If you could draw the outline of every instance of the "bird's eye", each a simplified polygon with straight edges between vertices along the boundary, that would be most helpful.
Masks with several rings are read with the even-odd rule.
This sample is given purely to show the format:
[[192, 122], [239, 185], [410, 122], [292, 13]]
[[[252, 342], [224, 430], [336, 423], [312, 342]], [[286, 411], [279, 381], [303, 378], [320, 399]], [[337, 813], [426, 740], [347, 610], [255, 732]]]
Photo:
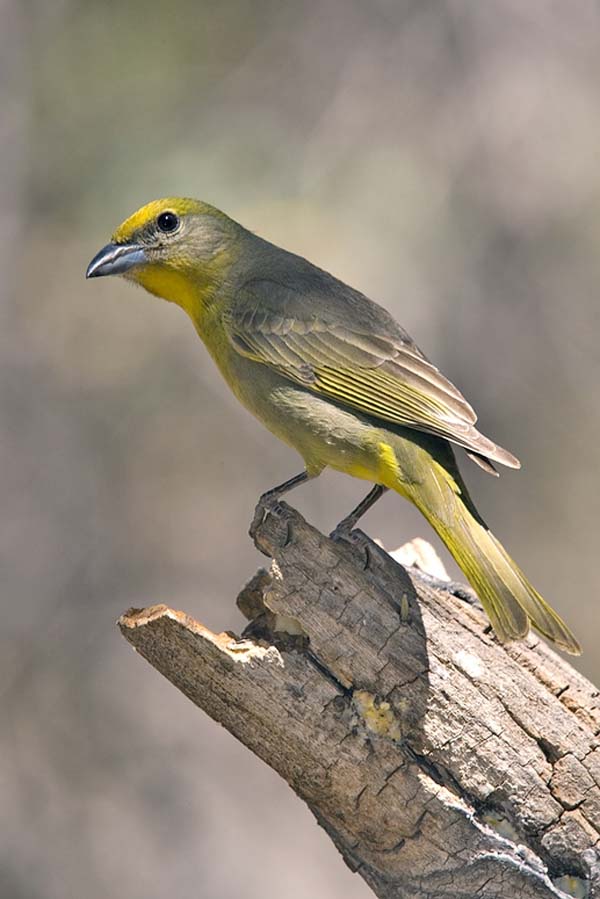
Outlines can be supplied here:
[[179, 225], [179, 219], [177, 215], [170, 211], [166, 211], [157, 216], [157, 225], [160, 231], [166, 233], [170, 233], [176, 230]]

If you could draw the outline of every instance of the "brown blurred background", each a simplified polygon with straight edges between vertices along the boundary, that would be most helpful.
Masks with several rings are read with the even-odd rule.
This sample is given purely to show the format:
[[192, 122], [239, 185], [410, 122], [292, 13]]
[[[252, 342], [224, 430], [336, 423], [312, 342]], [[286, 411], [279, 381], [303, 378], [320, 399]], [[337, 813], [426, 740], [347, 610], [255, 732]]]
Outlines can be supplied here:
[[[233, 598], [261, 561], [246, 533], [258, 493], [299, 470], [299, 460], [235, 405], [183, 313], [115, 279], [85, 283], [85, 265], [122, 219], [147, 200], [169, 194], [195, 195], [215, 204], [252, 229], [314, 261], [386, 305], [479, 410], [482, 429], [521, 457], [524, 470], [492, 480], [466, 461], [463, 467], [480, 509], [543, 593], [564, 613], [586, 647], [578, 668], [600, 680], [597, 615], [599, 490], [600, 13], [596, 2], [437, 2], [397, 0], [110, 2], [3, 0], [0, 6], [0, 262], [2, 266], [0, 390], [1, 565], [0, 896], [12, 899], [156, 899], [160, 897], [365, 899], [369, 891], [343, 865], [309, 813], [274, 774], [193, 707], [131, 651], [113, 624], [126, 607], [162, 601], [190, 612], [216, 630], [243, 627]], [[327, 473], [292, 499], [311, 521], [329, 530], [364, 492], [364, 484]], [[392, 548], [417, 535], [434, 536], [401, 498], [388, 495], [364, 522]]]

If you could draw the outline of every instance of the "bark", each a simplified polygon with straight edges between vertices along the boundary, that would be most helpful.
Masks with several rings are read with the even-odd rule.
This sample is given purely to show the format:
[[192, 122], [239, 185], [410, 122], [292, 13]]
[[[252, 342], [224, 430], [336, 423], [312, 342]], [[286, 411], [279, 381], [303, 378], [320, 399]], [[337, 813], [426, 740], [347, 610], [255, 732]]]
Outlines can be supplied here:
[[474, 897], [541, 899], [566, 895], [594, 897], [600, 883], [597, 846], [600, 830], [600, 698], [596, 689], [534, 635], [524, 643], [501, 646], [490, 631], [485, 617], [467, 591], [429, 580], [414, 567], [405, 569], [358, 531], [352, 543], [327, 539], [284, 503], [258, 515], [252, 528], [256, 546], [273, 560], [269, 572], [259, 571], [237, 601], [250, 623], [241, 639], [227, 633], [214, 634], [183, 613], [160, 606], [127, 612], [118, 622], [125, 637], [163, 675], [279, 773], [307, 803], [350, 867], [360, 873], [376, 895], [385, 899], [463, 899]]

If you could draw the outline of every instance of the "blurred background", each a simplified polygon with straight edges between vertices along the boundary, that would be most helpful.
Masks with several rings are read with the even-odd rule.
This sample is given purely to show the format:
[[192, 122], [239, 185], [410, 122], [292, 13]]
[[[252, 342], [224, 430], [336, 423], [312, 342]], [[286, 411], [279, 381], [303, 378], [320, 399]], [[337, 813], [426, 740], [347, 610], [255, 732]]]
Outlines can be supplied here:
[[[2, 0], [0, 36], [0, 417], [2, 624], [0, 635], [0, 895], [12, 899], [154, 899], [158, 897], [366, 899], [370, 892], [344, 865], [305, 807], [274, 774], [162, 680], [120, 637], [113, 622], [126, 607], [162, 602], [184, 609], [217, 631], [244, 627], [233, 600], [262, 561], [246, 535], [258, 493], [298, 471], [300, 461], [235, 403], [182, 312], [115, 279], [85, 283], [85, 266], [121, 220], [149, 199], [172, 194], [194, 195], [215, 204], [256, 232], [313, 260], [385, 305], [479, 410], [481, 429], [520, 456], [524, 470], [493, 480], [465, 459], [462, 467], [480, 510], [544, 595], [565, 615], [585, 646], [577, 666], [592, 679], [600, 680], [598, 589], [599, 474], [600, 14], [597, 3], [506, 0], [494, 4], [417, 0], [235, 0], [167, 3]], [[315, 525], [330, 530], [364, 492], [365, 484], [329, 472], [292, 498]], [[439, 541], [402, 499], [388, 494], [363, 523], [391, 549], [417, 535]]]

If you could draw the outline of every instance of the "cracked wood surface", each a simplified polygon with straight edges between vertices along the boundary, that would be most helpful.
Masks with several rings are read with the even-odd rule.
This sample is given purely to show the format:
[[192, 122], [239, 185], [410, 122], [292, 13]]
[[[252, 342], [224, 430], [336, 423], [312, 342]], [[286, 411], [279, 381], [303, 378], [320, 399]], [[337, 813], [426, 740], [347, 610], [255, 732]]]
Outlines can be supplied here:
[[490, 634], [482, 611], [445, 589], [434, 588], [414, 568], [407, 571], [358, 531], [358, 545], [334, 542], [310, 526], [298, 513], [283, 504], [256, 519], [252, 534], [258, 548], [273, 559], [270, 572], [258, 572], [237, 599], [250, 624], [241, 640], [228, 634], [215, 635], [188, 616], [161, 606], [127, 612], [118, 622], [125, 638], [154, 666], [190, 698], [278, 772], [307, 803], [351, 868], [359, 872], [377, 896], [387, 899], [468, 899], [475, 896], [531, 899], [600, 895], [599, 833], [600, 826], [600, 698], [597, 690], [538, 638], [503, 647]]

